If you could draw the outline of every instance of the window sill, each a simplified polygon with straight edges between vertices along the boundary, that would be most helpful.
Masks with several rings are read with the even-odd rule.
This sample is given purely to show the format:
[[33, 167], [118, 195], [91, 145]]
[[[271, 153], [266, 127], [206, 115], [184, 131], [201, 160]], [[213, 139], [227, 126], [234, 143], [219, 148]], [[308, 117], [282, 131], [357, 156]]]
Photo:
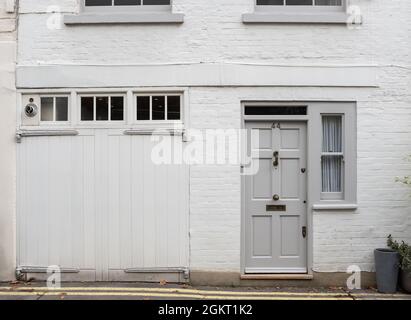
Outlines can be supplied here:
[[354, 211], [358, 209], [358, 205], [356, 204], [314, 204], [311, 208], [315, 211], [323, 211], [327, 210], [331, 211], [336, 210], [341, 210]]
[[67, 25], [97, 24], [173, 24], [171, 23], [178, 24], [184, 22], [184, 14], [168, 13], [145, 12], [143, 13], [112, 13], [108, 14], [96, 13], [84, 13], [77, 15], [64, 15], [64, 23]]
[[292, 24], [296, 23], [307, 24], [348, 24], [350, 16], [346, 13], [339, 12], [337, 13], [314, 13], [310, 14], [300, 13], [274, 13], [251, 13], [243, 14], [242, 19], [243, 23], [279, 23]]

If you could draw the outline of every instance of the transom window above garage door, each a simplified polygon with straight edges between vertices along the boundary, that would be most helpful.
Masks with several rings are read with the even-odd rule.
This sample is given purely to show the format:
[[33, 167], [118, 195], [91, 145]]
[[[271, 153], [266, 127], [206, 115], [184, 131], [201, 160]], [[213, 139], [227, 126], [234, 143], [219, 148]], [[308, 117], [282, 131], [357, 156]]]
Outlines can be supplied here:
[[148, 95], [140, 94], [136, 96], [136, 119], [138, 122], [145, 121], [181, 121], [181, 95]]
[[88, 96], [80, 96], [80, 121], [106, 121], [110, 122], [119, 121], [124, 121], [124, 117], [125, 101], [124, 96], [120, 95], [104, 95], [92, 96], [86, 95]]
[[40, 99], [40, 121], [48, 124], [53, 122], [58, 123], [67, 122], [69, 119], [69, 100], [68, 96], [42, 96]]

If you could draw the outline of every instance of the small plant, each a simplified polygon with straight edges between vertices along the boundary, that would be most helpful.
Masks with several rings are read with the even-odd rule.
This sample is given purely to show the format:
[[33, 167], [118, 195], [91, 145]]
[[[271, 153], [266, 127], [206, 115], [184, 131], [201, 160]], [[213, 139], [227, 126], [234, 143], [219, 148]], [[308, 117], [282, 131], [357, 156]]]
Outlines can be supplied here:
[[[404, 177], [396, 177], [396, 182], [400, 182], [406, 185], [411, 187], [411, 176], [406, 176]], [[406, 160], [410, 162], [411, 162], [411, 155], [407, 157], [406, 156]]]
[[393, 239], [391, 235], [389, 235], [387, 241], [387, 245], [392, 249], [398, 252], [400, 256], [400, 266], [402, 270], [406, 271], [411, 272], [411, 246], [406, 243], [403, 241], [400, 243], [397, 241]]

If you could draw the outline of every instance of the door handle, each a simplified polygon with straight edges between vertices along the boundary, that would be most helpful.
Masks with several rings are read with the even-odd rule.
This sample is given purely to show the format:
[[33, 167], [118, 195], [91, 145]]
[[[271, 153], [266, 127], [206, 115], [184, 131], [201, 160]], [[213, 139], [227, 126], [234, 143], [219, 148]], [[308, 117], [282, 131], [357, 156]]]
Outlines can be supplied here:
[[276, 150], [273, 154], [274, 159], [273, 164], [274, 167], [277, 167], [279, 164], [279, 152], [277, 151]]

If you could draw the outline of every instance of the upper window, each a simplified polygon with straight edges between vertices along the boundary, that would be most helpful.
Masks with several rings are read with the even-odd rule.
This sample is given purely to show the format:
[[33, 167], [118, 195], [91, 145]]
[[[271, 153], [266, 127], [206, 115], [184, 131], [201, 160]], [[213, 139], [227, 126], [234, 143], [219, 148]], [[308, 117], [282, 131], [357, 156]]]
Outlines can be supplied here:
[[169, 8], [171, 4], [171, 0], [84, 0], [84, 9], [94, 9], [122, 10], [126, 10], [134, 8], [135, 9], [152, 9]]
[[347, 24], [349, 20], [349, 16], [346, 12], [347, 4], [347, 0], [255, 0], [255, 12], [243, 14], [243, 23], [308, 23]]
[[131, 6], [150, 5], [170, 5], [170, 0], [85, 0], [85, 6]]
[[184, 22], [184, 13], [172, 13], [172, 0], [81, 0], [81, 10], [80, 14], [70, 14], [64, 15], [64, 24], [69, 25], [94, 24], [140, 24], [163, 23], [171, 24]]
[[256, 0], [257, 7], [258, 6], [293, 6], [297, 6], [312, 7], [316, 7], [320, 8], [323, 7], [327, 8], [332, 7], [342, 8], [343, 6], [343, 0]]

